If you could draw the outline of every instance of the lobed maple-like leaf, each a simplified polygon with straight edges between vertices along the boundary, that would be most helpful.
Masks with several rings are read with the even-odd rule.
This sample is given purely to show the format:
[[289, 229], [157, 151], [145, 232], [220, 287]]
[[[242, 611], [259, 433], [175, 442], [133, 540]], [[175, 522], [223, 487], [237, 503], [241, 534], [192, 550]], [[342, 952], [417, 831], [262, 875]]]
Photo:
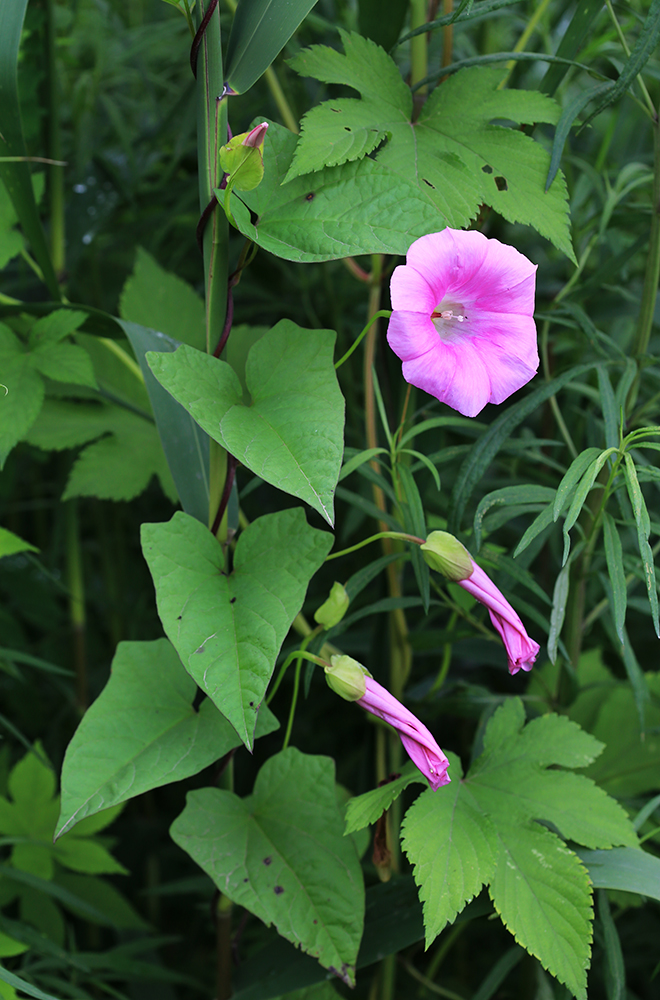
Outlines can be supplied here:
[[362, 98], [341, 98], [324, 102], [304, 115], [298, 146], [285, 180], [364, 157], [383, 144], [376, 154], [376, 162], [391, 172], [393, 181], [414, 183], [439, 217], [435, 227], [465, 228], [477, 215], [480, 205], [486, 203], [510, 221], [531, 225], [575, 261], [569, 233], [566, 184], [560, 173], [546, 193], [545, 187], [550, 155], [535, 141], [518, 130], [494, 122], [499, 121], [556, 123], [561, 110], [552, 99], [538, 92], [499, 89], [503, 71], [496, 67], [469, 67], [452, 76], [434, 90], [414, 122], [412, 118], [412, 96], [392, 59], [370, 39], [340, 30], [345, 53], [319, 45], [301, 51], [289, 62], [298, 73], [336, 84], [344, 84], [357, 90]]
[[586, 997], [586, 970], [589, 965], [593, 914], [591, 880], [579, 857], [563, 842], [565, 837], [591, 848], [638, 844], [636, 833], [624, 809], [588, 778], [559, 768], [587, 767], [602, 752], [603, 744], [564, 716], [545, 715], [526, 724], [522, 701], [514, 697], [497, 710], [489, 722], [484, 737], [484, 750], [462, 781], [459, 763], [452, 760], [452, 784], [435, 792], [423, 792], [405, 816], [403, 846], [413, 864], [423, 906], [428, 945], [485, 883], [498, 914], [516, 939], [580, 999]]

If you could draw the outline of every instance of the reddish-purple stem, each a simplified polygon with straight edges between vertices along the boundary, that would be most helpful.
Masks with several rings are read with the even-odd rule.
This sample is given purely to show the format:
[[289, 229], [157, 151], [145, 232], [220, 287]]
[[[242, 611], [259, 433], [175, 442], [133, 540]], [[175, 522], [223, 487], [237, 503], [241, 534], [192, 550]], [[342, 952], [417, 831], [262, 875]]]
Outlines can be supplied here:
[[191, 45], [190, 58], [191, 68], [195, 79], [197, 75], [197, 65], [200, 47], [202, 42], [203, 36], [207, 28], [214, 11], [217, 6], [218, 0], [211, 0]]

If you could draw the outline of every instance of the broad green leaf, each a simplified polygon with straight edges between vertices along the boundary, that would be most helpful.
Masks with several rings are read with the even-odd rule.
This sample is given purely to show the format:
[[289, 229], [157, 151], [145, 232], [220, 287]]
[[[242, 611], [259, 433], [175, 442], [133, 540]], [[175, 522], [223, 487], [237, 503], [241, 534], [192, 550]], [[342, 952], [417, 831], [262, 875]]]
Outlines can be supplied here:
[[[213, 763], [241, 742], [235, 731], [208, 698], [197, 710], [192, 706], [197, 688], [168, 641], [161, 639], [151, 642], [123, 642], [118, 646], [107, 685], [85, 715], [68, 747], [62, 770], [62, 806], [55, 836], [65, 833], [82, 820], [153, 788], [189, 777]], [[265, 735], [277, 727], [277, 722], [265, 704], [259, 712], [256, 736]]]
[[475, 487], [481, 480], [492, 460], [519, 425], [542, 403], [555, 394], [569, 382], [592, 368], [593, 364], [584, 364], [576, 367], [565, 372], [557, 378], [540, 386], [530, 394], [511, 406], [496, 419], [473, 447], [459, 469], [451, 500], [451, 509], [448, 530], [455, 534], [459, 532], [464, 511]]
[[490, 821], [479, 808], [462, 778], [460, 760], [449, 753], [451, 784], [435, 791], [429, 789], [420, 796], [406, 814], [402, 830], [402, 845], [414, 867], [413, 872], [423, 906], [427, 947], [493, 876], [497, 851], [497, 837]]
[[610, 850], [588, 850], [578, 849], [576, 852], [587, 868], [591, 879], [595, 888], [611, 889], [637, 893], [660, 900], [660, 858], [642, 850], [624, 847]]
[[227, 84], [236, 93], [243, 93], [251, 87], [268, 68], [315, 4], [316, 0], [239, 0], [232, 25], [225, 59]]
[[587, 665], [581, 659], [577, 674], [583, 689], [568, 710], [569, 715], [581, 725], [587, 726], [592, 733], [606, 745], [603, 754], [584, 772], [610, 794], [630, 798], [655, 790], [660, 766], [660, 677], [656, 672], [644, 674], [652, 698], [645, 705], [645, 715], [648, 732], [642, 737], [634, 692], [628, 683], [617, 682], [600, 660], [596, 674], [586, 672]]
[[[17, 66], [27, 0], [14, 0], [0, 4], [0, 105], [2, 112], [0, 131], [2, 138], [2, 156], [27, 157], [27, 151], [23, 135], [18, 91]], [[0, 158], [0, 180], [4, 183], [23, 231], [42, 272], [44, 281], [52, 298], [57, 300], [61, 299], [61, 290], [54, 272], [36, 204], [29, 165], [26, 161], [8, 162]]]
[[227, 363], [183, 345], [174, 355], [150, 354], [148, 360], [157, 379], [188, 411], [205, 431], [241, 462], [267, 482], [306, 501], [332, 524], [334, 519], [333, 494], [340, 470], [343, 445], [344, 401], [338, 386], [332, 359], [335, 335], [333, 331], [305, 330], [284, 319], [254, 344], [249, 353], [246, 366], [246, 384], [252, 398], [251, 405], [245, 405], [238, 376]]
[[168, 523], [142, 525], [142, 545], [155, 585], [158, 608], [163, 626], [187, 670], [232, 725], [248, 748], [252, 748], [257, 714], [284, 638], [301, 608], [309, 580], [324, 561], [332, 544], [333, 535], [308, 527], [301, 507], [259, 517], [240, 535], [234, 554], [232, 571], [227, 574], [224, 549], [211, 532], [198, 521], [178, 511]]
[[361, 869], [351, 839], [343, 837], [341, 814], [336, 800], [333, 762], [328, 758], [304, 755], [292, 747], [270, 758], [262, 767], [256, 779], [253, 796], [244, 799], [221, 789], [207, 788], [189, 793], [185, 810], [171, 826], [171, 837], [207, 872], [222, 893], [257, 916], [268, 925], [274, 924], [281, 935], [308, 953], [350, 985], [354, 985], [357, 954], [363, 928], [364, 910], [364, 889]]
[[59, 343], [63, 338], [77, 331], [87, 318], [88, 313], [71, 309], [56, 309], [36, 320], [30, 330], [29, 339], [30, 350], [35, 350], [42, 347]]
[[361, 99], [343, 98], [327, 101], [305, 114], [295, 157], [285, 180], [365, 156], [386, 139], [375, 160], [390, 172], [393, 185], [401, 180], [414, 183], [443, 223], [433, 227], [465, 228], [476, 216], [480, 204], [487, 203], [509, 221], [530, 224], [575, 261], [569, 233], [565, 181], [560, 176], [548, 192], [543, 191], [550, 158], [542, 147], [520, 131], [492, 124], [493, 119], [509, 119], [516, 122], [557, 122], [560, 108], [549, 98], [537, 92], [498, 90], [502, 74], [499, 68], [472, 67], [455, 74], [434, 90], [416, 121], [412, 121], [412, 96], [392, 59], [369, 39], [339, 29], [346, 55], [319, 44], [297, 54], [289, 63], [302, 75], [352, 87], [362, 95]]
[[25, 541], [7, 529], [0, 527], [0, 558], [25, 551], [38, 552], [38, 548]]
[[206, 350], [206, 326], [204, 302], [189, 284], [174, 274], [164, 270], [144, 248], [138, 247], [134, 269], [123, 288], [120, 299], [119, 309], [122, 319], [159, 331], [181, 342], [186, 343], [200, 350]]
[[370, 791], [349, 800], [345, 815], [345, 835], [361, 830], [377, 821], [382, 814], [409, 785], [415, 783], [425, 784], [425, 779], [414, 765], [406, 765], [401, 775], [393, 780]]
[[473, 525], [475, 541], [475, 550], [479, 551], [481, 544], [483, 521], [489, 510], [494, 506], [523, 504], [545, 502], [554, 499], [555, 490], [549, 487], [525, 484], [516, 486], [505, 487], [488, 493], [480, 502], [475, 513]]
[[173, 352], [180, 346], [178, 342], [163, 334], [133, 322], [121, 320], [121, 325], [131, 344], [144, 378], [163, 449], [183, 510], [204, 524], [209, 522], [209, 438], [190, 416], [157, 381], [145, 359], [146, 351]]
[[37, 347], [29, 356], [32, 364], [42, 375], [56, 381], [97, 388], [91, 360], [83, 348], [75, 344], [47, 343], [43, 346]]
[[[430, 208], [428, 200], [415, 184], [402, 178], [394, 178], [389, 170], [369, 158], [356, 162], [325, 169], [282, 185], [296, 146], [296, 135], [270, 121], [264, 148], [265, 176], [258, 189], [232, 196], [231, 206], [236, 224], [242, 233], [263, 248], [283, 259], [304, 262], [316, 262], [343, 258], [352, 255], [382, 253], [405, 255], [413, 240], [442, 227], [442, 218]], [[253, 225], [251, 212], [258, 217]]]
[[657, 636], [660, 637], [660, 627], [658, 601], [653, 553], [648, 540], [650, 535], [651, 526], [647, 507], [640, 487], [634, 462], [631, 454], [627, 452], [625, 456], [625, 476], [627, 490], [632, 506], [637, 529], [638, 541], [654, 628]]
[[121, 407], [104, 404], [48, 399], [45, 403], [39, 416], [26, 435], [26, 440], [31, 444], [45, 450], [58, 450], [75, 447], [93, 440], [80, 454], [73, 465], [62, 499], [66, 500], [78, 496], [91, 496], [118, 501], [132, 499], [146, 489], [153, 475], [157, 476], [165, 494], [176, 503], [176, 493], [155, 426], [151, 421]]
[[604, 547], [612, 594], [612, 613], [617, 635], [622, 643], [624, 642], [624, 630], [627, 602], [627, 590], [621, 542], [615, 522], [611, 515], [604, 511], [603, 518]]

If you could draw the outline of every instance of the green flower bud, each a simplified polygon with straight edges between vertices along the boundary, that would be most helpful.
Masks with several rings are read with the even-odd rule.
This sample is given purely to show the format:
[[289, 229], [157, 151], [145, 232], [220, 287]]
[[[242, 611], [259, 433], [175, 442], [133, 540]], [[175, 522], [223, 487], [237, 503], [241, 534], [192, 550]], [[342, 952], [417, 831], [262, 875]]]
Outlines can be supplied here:
[[222, 146], [219, 152], [219, 159], [222, 170], [228, 174], [228, 184], [237, 190], [247, 191], [256, 188], [263, 178], [264, 169], [262, 156], [265, 133], [268, 127], [265, 122], [251, 131], [234, 136], [226, 145]]
[[331, 689], [341, 697], [349, 701], [356, 701], [365, 696], [366, 690], [365, 677], [371, 676], [361, 664], [347, 655], [332, 655], [331, 660], [331, 666], [325, 668], [326, 681]]
[[463, 545], [452, 535], [443, 531], [433, 531], [421, 547], [424, 558], [430, 568], [439, 572], [449, 579], [456, 582], [467, 579], [473, 574], [474, 564], [470, 555]]
[[332, 587], [328, 598], [317, 610], [314, 615], [314, 620], [321, 625], [327, 630], [339, 623], [344, 616], [349, 606], [349, 597], [343, 585], [339, 582], [335, 582]]

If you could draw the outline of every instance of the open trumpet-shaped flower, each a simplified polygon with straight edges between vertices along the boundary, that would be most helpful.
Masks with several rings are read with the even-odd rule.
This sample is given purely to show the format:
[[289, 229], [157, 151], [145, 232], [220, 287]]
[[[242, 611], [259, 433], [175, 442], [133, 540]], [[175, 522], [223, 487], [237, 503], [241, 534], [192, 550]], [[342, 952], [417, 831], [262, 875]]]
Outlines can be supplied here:
[[529, 637], [519, 616], [481, 567], [477, 565], [463, 545], [451, 534], [441, 531], [433, 531], [421, 547], [425, 560], [431, 568], [440, 572], [471, 594], [487, 608], [493, 625], [502, 638], [507, 653], [509, 673], [514, 674], [520, 670], [527, 671], [531, 670], [540, 649], [540, 645]]
[[397, 730], [408, 755], [429, 782], [433, 791], [450, 782], [447, 772], [449, 762], [426, 726], [381, 685], [373, 679], [363, 666], [349, 656], [331, 656], [331, 665], [325, 668], [326, 680], [331, 688], [347, 700], [355, 701], [364, 709], [380, 718]]
[[488, 402], [500, 403], [532, 379], [539, 365], [535, 324], [533, 319], [536, 266], [517, 250], [478, 232], [446, 229], [439, 233], [425, 235], [413, 243], [408, 251], [406, 264], [395, 268], [391, 281], [392, 312], [387, 337], [391, 348], [403, 362], [403, 377], [409, 382], [469, 417], [476, 416]]

